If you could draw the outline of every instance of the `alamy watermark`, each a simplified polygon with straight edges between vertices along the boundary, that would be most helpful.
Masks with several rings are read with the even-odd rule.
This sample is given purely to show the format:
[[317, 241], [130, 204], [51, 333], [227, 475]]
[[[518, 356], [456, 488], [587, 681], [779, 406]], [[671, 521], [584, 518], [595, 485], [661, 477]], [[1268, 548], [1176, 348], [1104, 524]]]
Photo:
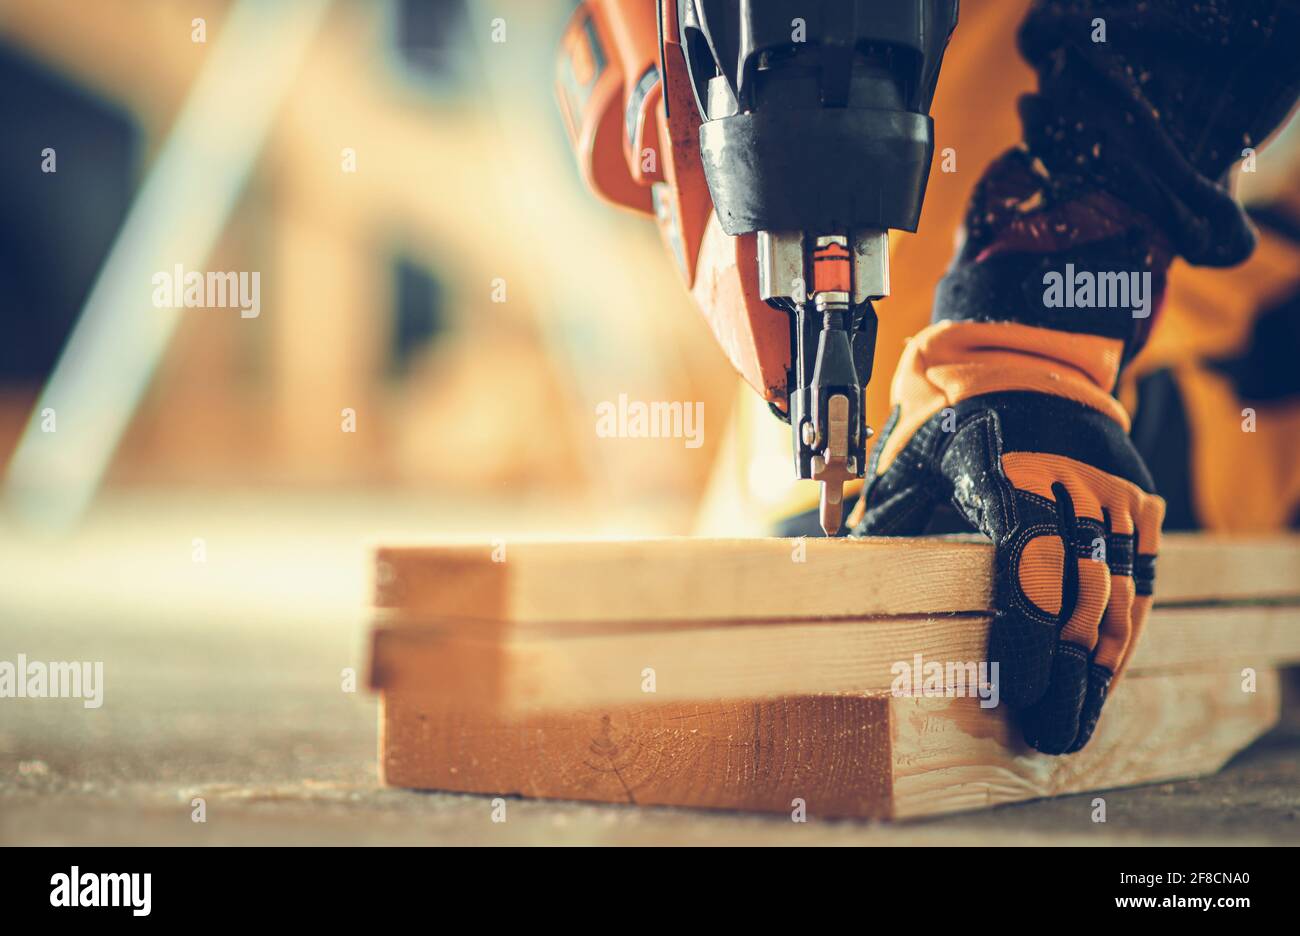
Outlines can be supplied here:
[[1145, 319], [1151, 315], [1152, 292], [1150, 271], [1107, 272], [1077, 271], [1072, 263], [1066, 263], [1064, 272], [1050, 271], [1044, 274], [1042, 282], [1044, 286], [1043, 303], [1048, 308], [1101, 308], [1130, 309], [1134, 319]]
[[242, 318], [257, 318], [260, 314], [260, 272], [217, 272], [185, 271], [180, 263], [171, 271], [160, 271], [154, 274], [151, 281], [154, 288], [152, 296], [153, 305], [158, 308], [238, 308]]
[[683, 439], [686, 448], [695, 449], [703, 445], [704, 423], [704, 402], [651, 401], [630, 400], [626, 394], [619, 394], [617, 401], [602, 401], [596, 405], [596, 433], [599, 438], [662, 438]]
[[891, 694], [896, 697], [948, 698], [980, 698], [980, 708], [996, 708], [1000, 700], [998, 684], [999, 662], [925, 661], [920, 653], [916, 653], [911, 661], [898, 661], [891, 665], [891, 673], [894, 677], [891, 687]]
[[19, 652], [15, 662], [0, 659], [0, 699], [16, 698], [20, 699], [73, 698], [83, 699], [84, 708], [97, 709], [103, 704], [104, 682], [102, 661], [65, 661], [45, 662], [27, 659], [25, 654]]
[[151, 872], [105, 873], [82, 872], [78, 865], [73, 865], [68, 873], [56, 873], [51, 878], [50, 906], [64, 908], [129, 908], [135, 917], [148, 916], [151, 911]]

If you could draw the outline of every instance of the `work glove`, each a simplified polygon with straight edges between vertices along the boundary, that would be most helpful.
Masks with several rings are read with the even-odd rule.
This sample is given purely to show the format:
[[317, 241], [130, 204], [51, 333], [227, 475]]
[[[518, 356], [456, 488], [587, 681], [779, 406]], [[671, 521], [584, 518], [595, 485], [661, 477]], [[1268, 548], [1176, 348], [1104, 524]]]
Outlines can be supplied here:
[[936, 290], [935, 321], [909, 342], [894, 374], [891, 417], [872, 451], [856, 535], [912, 535], [927, 532], [936, 508], [951, 508], [965, 524], [987, 535], [996, 546], [994, 606], [988, 653], [1000, 699], [1018, 709], [1026, 743], [1049, 754], [1077, 752], [1092, 736], [1108, 694], [1131, 655], [1150, 609], [1164, 503], [1129, 436], [1129, 416], [1113, 395], [1122, 366], [1142, 342], [1161, 302], [1173, 248], [1147, 216], [1082, 179], [1049, 173], [1028, 151], [1009, 151], [987, 169], [973, 194], [957, 259]]
[[924, 532], [935, 509], [949, 504], [973, 527], [991, 538], [996, 549], [994, 612], [989, 647], [1001, 699], [1020, 709], [1025, 741], [1040, 751], [1057, 755], [1079, 750], [1091, 737], [1108, 694], [1130, 656], [1150, 609], [1164, 503], [1127, 435], [1127, 416], [1105, 389], [1113, 385], [1120, 358], [1119, 342], [1099, 336], [1069, 335], [1016, 323], [942, 322], [930, 326], [908, 343], [892, 388], [897, 407], [873, 451], [863, 519], [854, 532], [859, 535], [914, 535]]
[[958, 257], [936, 291], [934, 323], [909, 342], [892, 384], [893, 415], [873, 450], [855, 534], [924, 533], [931, 514], [944, 505], [993, 540], [996, 552], [995, 608], [989, 647], [1001, 698], [1019, 709], [1026, 742], [1047, 753], [1076, 752], [1092, 735], [1108, 694], [1129, 659], [1149, 612], [1164, 504], [1128, 435], [1129, 419], [1113, 396], [1121, 367], [1143, 345], [1158, 312], [1168, 267], [1175, 255], [1199, 265], [1229, 266], [1249, 256], [1255, 237], [1228, 185], [1230, 166], [1252, 154], [1294, 107], [1300, 83], [1300, 4], [1270, 0], [1191, 4], [1176, 0], [1034, 0], [1019, 33], [1020, 50], [1037, 74], [1037, 90], [1020, 101], [1024, 141], [988, 167], [973, 191]]

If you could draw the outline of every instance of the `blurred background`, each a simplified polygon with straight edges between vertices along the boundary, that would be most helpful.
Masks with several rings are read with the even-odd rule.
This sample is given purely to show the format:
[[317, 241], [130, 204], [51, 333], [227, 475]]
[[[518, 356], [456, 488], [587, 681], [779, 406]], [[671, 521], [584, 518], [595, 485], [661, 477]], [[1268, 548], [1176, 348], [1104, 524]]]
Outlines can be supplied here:
[[[438, 0], [237, 5], [218, 0], [181, 4], [112, 1], [5, 3], [0, 21], [0, 114], [8, 137], [0, 152], [0, 463], [9, 462], [7, 520], [37, 529], [63, 529], [122, 497], [196, 498], [199, 508], [214, 491], [264, 496], [284, 510], [283, 493], [319, 500], [321, 511], [360, 497], [378, 526], [442, 506], [447, 527], [497, 529], [531, 515], [552, 518], [567, 531], [686, 532], [703, 493], [738, 384], [691, 305], [650, 223], [597, 202], [581, 186], [552, 92], [555, 46], [573, 2]], [[112, 250], [116, 264], [161, 270], [260, 271], [261, 315], [242, 319], [237, 308], [154, 309], [150, 279], [104, 284], [83, 349], [68, 350], [70, 337]], [[700, 449], [675, 440], [608, 440], [595, 434], [596, 405], [619, 397], [704, 402], [706, 428]], [[63, 353], [68, 358], [49, 399], [38, 400]], [[38, 418], [47, 405], [54, 409], [57, 431], [43, 431]], [[56, 151], [57, 171], [41, 172], [46, 147]], [[167, 194], [140, 209], [147, 185]]]
[[[734, 375], [677, 276], [652, 222], [597, 201], [581, 184], [553, 95], [556, 47], [574, 0], [295, 0], [291, 2], [0, 1], [0, 384], [0, 524], [22, 538], [88, 534], [100, 520], [119, 537], [152, 521], [188, 529], [242, 521], [285, 536], [312, 524], [347, 538], [404, 529], [432, 536], [751, 534], [816, 492], [790, 480], [788, 431]], [[966, 6], [934, 105], [938, 145], [961, 152], [961, 172], [933, 172], [919, 235], [894, 238], [895, 294], [882, 305], [875, 378], [867, 390], [869, 423], [878, 427], [887, 415], [889, 375], [905, 338], [924, 324], [972, 183], [988, 160], [1018, 137], [1015, 98], [1033, 83], [1012, 42], [1027, 0]], [[1216, 309], [1245, 288], [1219, 277], [1201, 294], [1180, 264], [1160, 326], [1129, 378], [1188, 357], [1248, 345], [1247, 317]], [[705, 428], [698, 449], [678, 439], [603, 439], [596, 431], [596, 406], [620, 399], [703, 403]], [[236, 308], [155, 308], [153, 274], [182, 269], [259, 273], [260, 315], [244, 319]], [[1242, 198], [1260, 200], [1299, 185], [1294, 131], [1240, 185]]]
[[[446, 803], [379, 791], [375, 768], [375, 702], [363, 679], [372, 544], [397, 537], [507, 542], [516, 537], [657, 535], [689, 532], [707, 490], [739, 384], [687, 296], [651, 222], [602, 205], [582, 186], [552, 92], [557, 40], [575, 4], [566, 0], [193, 0], [0, 0], [0, 659], [103, 661], [104, 706], [90, 711], [75, 700], [7, 699], [0, 703], [0, 842], [426, 840], [411, 814], [446, 816]], [[595, 408], [620, 398], [704, 403], [703, 440], [601, 438]], [[153, 275], [182, 270], [259, 273], [261, 309], [156, 307]], [[191, 796], [205, 796], [222, 821], [191, 823]], [[345, 817], [328, 812], [362, 793], [377, 798]], [[535, 835], [553, 838], [549, 817]]]

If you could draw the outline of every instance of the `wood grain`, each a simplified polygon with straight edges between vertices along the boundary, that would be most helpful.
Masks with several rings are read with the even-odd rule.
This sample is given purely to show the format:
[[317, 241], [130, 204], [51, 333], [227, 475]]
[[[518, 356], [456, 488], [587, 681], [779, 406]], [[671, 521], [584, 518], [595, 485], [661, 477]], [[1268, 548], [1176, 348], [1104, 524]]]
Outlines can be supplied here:
[[518, 632], [538, 623], [563, 622], [753, 620], [983, 610], [989, 607], [991, 554], [982, 544], [935, 539], [852, 541], [843, 539], [680, 539], [506, 544], [504, 562], [493, 562], [491, 548], [466, 546], [382, 547], [376, 552], [376, 607], [400, 609], [416, 619], [508, 623]]
[[[375, 606], [397, 612], [416, 624], [454, 625], [484, 637], [535, 632], [539, 625], [651, 621], [783, 620], [989, 611], [992, 593], [992, 549], [987, 543], [941, 538], [805, 539], [674, 539], [596, 542], [518, 543], [495, 547], [501, 562], [493, 562], [494, 547], [465, 545], [383, 546], [376, 551]], [[1163, 604], [1300, 599], [1300, 538], [1234, 539], [1173, 535], [1167, 537], [1158, 563], [1157, 600]]]
[[659, 703], [503, 720], [468, 709], [447, 706], [419, 694], [387, 693], [384, 698], [380, 755], [384, 782], [405, 787], [647, 805], [670, 805], [767, 811], [792, 811], [797, 796], [827, 814], [886, 817], [890, 813], [888, 700], [861, 695], [781, 698], [764, 701], [713, 700], [703, 703]]
[[1278, 712], [1278, 680], [1274, 670], [1261, 671], [1256, 693], [1245, 693], [1235, 668], [1126, 679], [1115, 691], [1092, 741], [1080, 754], [1054, 758], [1026, 749], [1007, 710], [984, 710], [975, 699], [896, 698], [856, 693], [784, 697], [763, 701], [718, 699], [695, 703], [658, 702], [505, 719], [410, 692], [385, 693], [379, 758], [386, 783], [405, 787], [647, 805], [669, 805], [791, 813], [798, 798], [810, 817], [915, 818], [1043, 797], [1203, 775], [1214, 771], [1273, 724]]
[[[898, 664], [983, 662], [990, 624], [991, 549], [968, 539], [846, 540], [687, 540], [507, 545], [504, 563], [478, 547], [383, 547], [377, 555], [371, 682], [384, 696], [380, 758], [386, 782], [403, 786], [541, 797], [789, 812], [801, 798], [811, 815], [905, 818], [1209, 773], [1275, 723], [1278, 710], [1277, 667], [1300, 662], [1300, 539], [1219, 542], [1171, 536], [1158, 564], [1158, 602], [1124, 679], [1114, 690], [1096, 736], [1082, 752], [1062, 759], [1027, 750], [1006, 707], [984, 710], [974, 698], [892, 696]], [[1241, 671], [1248, 666], [1258, 672], [1258, 692], [1242, 692]]]
[[1256, 692], [1243, 692], [1242, 676], [1234, 666], [1209, 671], [1125, 677], [1107, 703], [1095, 735], [1081, 752], [1063, 757], [1045, 756], [1026, 747], [1008, 711], [993, 717], [973, 699], [896, 699], [891, 711], [894, 816], [904, 818], [970, 810], [1010, 802], [1201, 776], [1214, 772], [1276, 723], [1281, 705], [1278, 672], [1268, 669], [1257, 672]]
[[[750, 699], [844, 691], [887, 692], [894, 681], [893, 667], [920, 654], [925, 661], [979, 662], [986, 659], [989, 619], [982, 615], [928, 617], [884, 617], [845, 621], [733, 624], [658, 631], [637, 630], [494, 642], [402, 627], [381, 627], [374, 632], [371, 679], [376, 688], [418, 692], [441, 699], [511, 713], [645, 702], [650, 697], [642, 689], [645, 669], [653, 668], [658, 701], [686, 701], [714, 698]], [[1129, 672], [1139, 674], [1211, 668], [1226, 663], [1263, 669], [1300, 662], [1300, 606], [1157, 607], [1134, 654]]]

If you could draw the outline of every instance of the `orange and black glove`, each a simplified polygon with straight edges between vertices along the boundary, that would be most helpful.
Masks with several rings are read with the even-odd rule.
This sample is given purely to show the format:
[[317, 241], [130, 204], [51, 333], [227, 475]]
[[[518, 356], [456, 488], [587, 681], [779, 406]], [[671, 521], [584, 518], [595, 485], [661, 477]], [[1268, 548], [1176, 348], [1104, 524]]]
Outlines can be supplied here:
[[962, 248], [936, 293], [934, 323], [908, 343], [891, 387], [895, 409], [873, 451], [855, 534], [906, 535], [932, 531], [932, 514], [949, 509], [996, 544], [995, 612], [989, 648], [1001, 697], [1019, 709], [1027, 743], [1049, 754], [1077, 751], [1092, 736], [1108, 692], [1128, 661], [1150, 607], [1164, 504], [1128, 435], [1129, 419], [1113, 395], [1121, 368], [1143, 344], [1163, 297], [1166, 270], [1176, 254], [1197, 265], [1226, 266], [1248, 257], [1255, 238], [1227, 183], [1230, 167], [1283, 121], [1300, 90], [1300, 4], [1293, 0], [1187, 3], [1177, 0], [1035, 0], [1019, 34], [1021, 51], [1038, 73], [1038, 91], [1020, 101], [1024, 143], [990, 165], [973, 192]]
[[1099, 336], [1063, 336], [1043, 328], [1011, 323], [943, 322], [930, 326], [910, 343], [895, 378], [894, 395], [899, 405], [873, 454], [872, 475], [859, 534], [914, 535], [925, 531], [934, 509], [951, 503], [970, 525], [992, 538], [996, 548], [995, 612], [989, 647], [1001, 699], [1020, 709], [1026, 741], [1039, 750], [1057, 754], [1077, 750], [1090, 738], [1112, 683], [1126, 662], [1150, 608], [1164, 502], [1154, 492], [1150, 476], [1127, 436], [1128, 418], [1108, 391], [1119, 369], [1120, 342]]

